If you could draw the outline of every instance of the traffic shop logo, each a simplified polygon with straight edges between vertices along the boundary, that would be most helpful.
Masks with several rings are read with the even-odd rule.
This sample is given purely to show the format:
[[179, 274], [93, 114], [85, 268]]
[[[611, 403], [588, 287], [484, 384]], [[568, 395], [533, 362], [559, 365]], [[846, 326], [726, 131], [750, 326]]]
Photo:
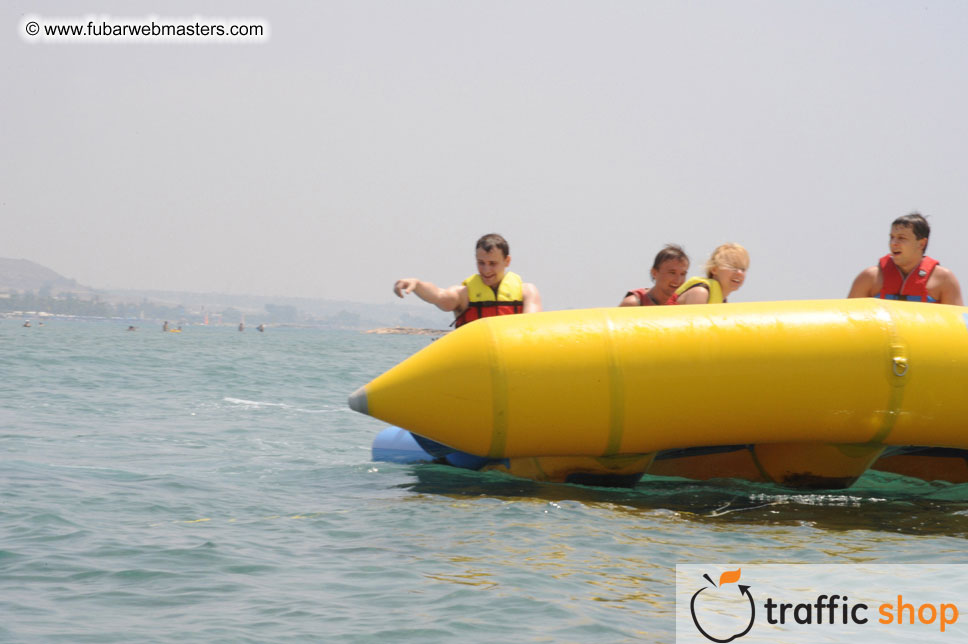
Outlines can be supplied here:
[[690, 609], [692, 620], [699, 633], [712, 642], [728, 643], [747, 634], [752, 628], [756, 615], [755, 603], [749, 586], [737, 583], [741, 576], [741, 569], [721, 573], [718, 586], [706, 573], [702, 577], [709, 582], [694, 593], [690, 601]]
[[[803, 629], [815, 629], [828, 637], [843, 635], [846, 641], [857, 637], [857, 628], [882, 629], [897, 638], [901, 633], [919, 641], [964, 641], [964, 633], [954, 628], [960, 618], [956, 592], [947, 587], [924, 590], [916, 586], [918, 568], [904, 578], [883, 576], [876, 580], [857, 575], [847, 579], [841, 570], [839, 579], [818, 582], [831, 590], [806, 596], [780, 588], [757, 573], [774, 572], [769, 566], [754, 566], [753, 575], [759, 579], [760, 612], [749, 584], [740, 584], [742, 568], [721, 572], [717, 584], [708, 573], [701, 573], [702, 585], [697, 590], [694, 584], [703, 567], [693, 567], [681, 580], [682, 600], [691, 595], [689, 609], [694, 628], [708, 641], [723, 644], [732, 642], [750, 633], [759, 612], [763, 634], [772, 629], [782, 632]], [[872, 595], [856, 585], [873, 583], [885, 577], [886, 583], [898, 585], [886, 594], [883, 589]], [[782, 577], [784, 584], [810, 582], [810, 578], [794, 575], [794, 579]], [[683, 627], [688, 628], [683, 605], [681, 614]], [[852, 600], [847, 593], [864, 597], [863, 601]]]

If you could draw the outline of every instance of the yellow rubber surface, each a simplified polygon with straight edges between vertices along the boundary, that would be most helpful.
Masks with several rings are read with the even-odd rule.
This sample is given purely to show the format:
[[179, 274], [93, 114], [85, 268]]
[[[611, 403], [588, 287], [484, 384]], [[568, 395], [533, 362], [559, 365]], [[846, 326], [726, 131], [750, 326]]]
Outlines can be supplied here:
[[436, 341], [365, 386], [365, 406], [368, 414], [461, 450], [494, 458], [538, 456], [609, 456], [697, 446], [810, 442], [967, 447], [968, 383], [968, 309], [943, 305], [863, 299], [575, 310], [499, 317], [475, 321]]

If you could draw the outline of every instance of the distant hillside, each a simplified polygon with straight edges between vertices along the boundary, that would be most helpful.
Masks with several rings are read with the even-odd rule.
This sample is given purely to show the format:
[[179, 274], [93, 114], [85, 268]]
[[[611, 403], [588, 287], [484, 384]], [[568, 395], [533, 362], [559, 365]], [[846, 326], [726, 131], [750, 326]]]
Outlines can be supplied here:
[[303, 298], [160, 291], [120, 290], [94, 290], [29, 260], [0, 258], [0, 314], [26, 312], [131, 319], [165, 319], [197, 323], [204, 321], [235, 324], [243, 320], [248, 323], [297, 324], [356, 329], [371, 329], [377, 327], [447, 328], [453, 317], [427, 305], [396, 301], [386, 304], [366, 304], [353, 302]]
[[25, 259], [16, 259], [0, 258], [0, 292], [44, 292], [54, 296], [60, 293], [71, 293], [80, 294], [93, 292], [90, 288], [79, 284], [76, 280], [66, 278], [50, 269]]

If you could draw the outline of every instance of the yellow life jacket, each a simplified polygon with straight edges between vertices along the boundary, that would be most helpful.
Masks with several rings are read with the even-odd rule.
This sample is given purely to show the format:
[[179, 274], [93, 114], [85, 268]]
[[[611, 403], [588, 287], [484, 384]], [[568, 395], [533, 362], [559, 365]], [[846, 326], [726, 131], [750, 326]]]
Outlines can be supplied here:
[[696, 277], [692, 277], [679, 287], [676, 291], [674, 296], [674, 300], [678, 300], [678, 296], [692, 288], [703, 284], [709, 291], [709, 296], [708, 303], [713, 304], [723, 303], [727, 301], [723, 296], [721, 286], [718, 281], [712, 278]]
[[480, 318], [523, 313], [523, 282], [519, 275], [508, 270], [504, 275], [496, 293], [492, 288], [485, 284], [479, 274], [475, 274], [469, 277], [462, 282], [468, 289], [469, 307], [455, 319], [455, 326], [459, 327], [466, 323]]

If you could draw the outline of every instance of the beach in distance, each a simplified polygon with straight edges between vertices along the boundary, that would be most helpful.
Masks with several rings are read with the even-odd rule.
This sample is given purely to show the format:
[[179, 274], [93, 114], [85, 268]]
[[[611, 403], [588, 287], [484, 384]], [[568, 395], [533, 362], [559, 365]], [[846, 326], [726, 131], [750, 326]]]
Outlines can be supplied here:
[[0, 320], [5, 376], [0, 383], [0, 483], [5, 495], [0, 511], [1, 640], [13, 642], [315, 642], [452, 641], [673, 642], [675, 564], [719, 562], [826, 563], [967, 563], [968, 486], [931, 483], [870, 471], [851, 489], [834, 492], [795, 492], [770, 485], [728, 481], [696, 482], [647, 476], [632, 490], [548, 484], [433, 465], [397, 465], [370, 461], [370, 443], [385, 424], [347, 409], [346, 395], [431, 342], [431, 336], [310, 329], [273, 329], [271, 333], [239, 333], [231, 327], [195, 327], [178, 335], [150, 329], [131, 334], [115, 322], [52, 321], [43, 327], [23, 328], [17, 320]]

